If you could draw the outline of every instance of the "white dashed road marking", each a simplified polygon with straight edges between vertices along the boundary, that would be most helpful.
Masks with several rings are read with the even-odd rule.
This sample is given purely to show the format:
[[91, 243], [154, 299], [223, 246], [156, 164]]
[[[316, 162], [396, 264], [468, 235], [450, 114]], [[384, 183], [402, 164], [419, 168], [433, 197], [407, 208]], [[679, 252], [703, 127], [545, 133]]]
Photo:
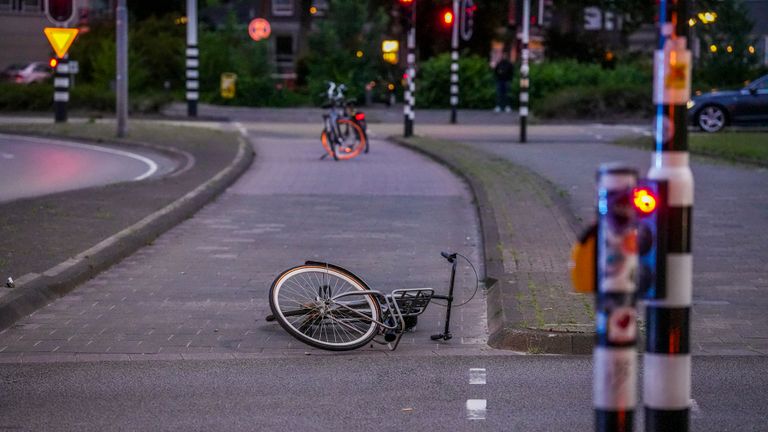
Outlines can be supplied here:
[[469, 373], [469, 383], [472, 385], [482, 385], [486, 384], [486, 368], [470, 368]]
[[486, 416], [487, 401], [484, 399], [468, 399], [466, 403], [467, 419], [470, 420], [485, 420]]
[[[466, 414], [468, 420], [485, 420], [486, 418], [487, 399], [468, 399], [466, 402]], [[487, 381], [486, 368], [469, 368], [469, 385], [485, 385]]]

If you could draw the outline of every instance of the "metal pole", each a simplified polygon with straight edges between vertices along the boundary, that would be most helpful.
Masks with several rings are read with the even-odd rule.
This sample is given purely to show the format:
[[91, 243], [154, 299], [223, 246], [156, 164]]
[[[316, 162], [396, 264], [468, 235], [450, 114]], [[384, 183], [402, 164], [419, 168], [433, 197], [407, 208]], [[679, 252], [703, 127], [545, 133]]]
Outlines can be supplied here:
[[524, 144], [527, 140], [527, 127], [528, 107], [529, 95], [528, 91], [529, 87], [529, 43], [530, 21], [530, 0], [523, 0], [523, 15], [522, 19], [523, 23], [520, 77], [520, 105], [519, 109], [520, 125], [520, 142]]
[[415, 54], [416, 42], [416, 0], [414, 0], [411, 9], [411, 14], [410, 27], [407, 34], [407, 87], [405, 91], [404, 112], [404, 136], [407, 137], [413, 136], [415, 112], [415, 66], [416, 58]]
[[460, 20], [459, 15], [459, 0], [453, 0], [453, 21], [451, 62], [450, 87], [450, 97], [451, 113], [450, 124], [457, 124], [457, 108], [459, 100], [459, 24]]
[[[658, 247], [666, 247], [666, 277], [659, 281], [661, 297], [647, 300], [645, 317], [647, 337], [644, 359], [644, 395], [646, 431], [687, 431], [689, 427], [689, 415], [691, 400], [690, 318], [692, 297], [692, 260], [691, 247], [692, 213], [694, 198], [694, 181], [689, 165], [687, 128], [687, 102], [690, 96], [691, 59], [689, 48], [688, 0], [660, 0], [659, 9], [660, 32], [658, 49], [655, 56], [654, 103], [656, 107], [656, 149], [648, 177], [655, 180], [666, 180], [668, 184], [668, 197], [665, 207], [668, 229], [666, 244]], [[675, 72], [674, 77], [667, 72], [672, 68]]]
[[187, 0], [187, 37], [186, 60], [186, 98], [188, 106], [188, 117], [197, 117], [197, 102], [199, 98], [199, 74], [198, 70], [199, 66], [199, 57], [197, 27], [197, 0]]
[[116, 100], [117, 134], [118, 137], [124, 137], [126, 133], [128, 110], [128, 20], [126, 4], [126, 0], [118, 0], [116, 11], [116, 41], [117, 45], [116, 50]]
[[69, 74], [69, 66], [68, 55], [65, 55], [64, 58], [58, 59], [58, 63], [56, 66], [54, 77], [54, 119], [56, 123], [65, 123], [67, 120], [67, 104], [69, 100], [69, 89], [70, 85]]
[[633, 203], [633, 194], [637, 181], [637, 172], [633, 168], [616, 164], [603, 164], [598, 172], [597, 280], [596, 301], [596, 341], [593, 355], [594, 359], [593, 400], [595, 412], [595, 431], [600, 432], [618, 431], [631, 432], [633, 428], [634, 407], [636, 403], [637, 385], [637, 356], [636, 283], [635, 276], [638, 265], [638, 254], [635, 240], [637, 224], [636, 212]]

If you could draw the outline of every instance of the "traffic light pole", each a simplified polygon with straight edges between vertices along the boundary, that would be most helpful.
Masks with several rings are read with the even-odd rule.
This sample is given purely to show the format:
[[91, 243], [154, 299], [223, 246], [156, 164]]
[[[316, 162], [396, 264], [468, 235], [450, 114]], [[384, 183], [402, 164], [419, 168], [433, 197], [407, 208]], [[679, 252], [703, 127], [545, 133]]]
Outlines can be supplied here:
[[529, 47], [530, 25], [530, 0], [523, 0], [523, 15], [522, 19], [523, 23], [522, 40], [520, 78], [520, 100], [519, 113], [520, 135], [519, 141], [523, 143], [527, 142], [527, 127], [529, 90]]
[[629, 432], [633, 430], [634, 407], [636, 403], [637, 385], [637, 356], [636, 283], [635, 276], [638, 265], [638, 256], [635, 240], [637, 224], [636, 212], [633, 203], [633, 194], [637, 181], [637, 172], [632, 168], [615, 164], [603, 164], [598, 172], [598, 215], [596, 251], [597, 264], [596, 279], [596, 341], [593, 355], [594, 361], [593, 400], [595, 412], [595, 432], [619, 431]]
[[128, 109], [128, 18], [126, 4], [126, 0], [118, 0], [116, 11], [116, 102], [117, 137], [122, 137], [126, 136]]
[[644, 399], [646, 431], [688, 431], [691, 396], [690, 320], [692, 296], [692, 268], [691, 239], [694, 192], [693, 176], [689, 166], [687, 127], [687, 102], [690, 96], [690, 81], [691, 69], [689, 45], [688, 0], [659, 0], [660, 35], [654, 70], [654, 103], [656, 107], [656, 149], [648, 177], [655, 180], [666, 180], [668, 184], [668, 197], [663, 209], [667, 214], [668, 232], [666, 246], [666, 276], [660, 291], [666, 293], [660, 298], [647, 300], [645, 316], [647, 337], [644, 359]]
[[451, 63], [450, 86], [450, 97], [451, 113], [450, 124], [457, 124], [457, 109], [459, 101], [459, 26], [460, 21], [459, 0], [453, 0], [453, 17]]
[[414, 131], [415, 107], [415, 69], [416, 57], [415, 53], [416, 43], [416, 0], [413, 0], [411, 7], [411, 13], [410, 26], [407, 30], [407, 68], [406, 72], [407, 78], [404, 96], [404, 137], [409, 137], [413, 135]]
[[197, 0], [187, 0], [187, 37], [186, 60], [186, 97], [188, 108], [188, 117], [197, 117], [197, 105], [199, 97], [199, 56], [197, 26]]

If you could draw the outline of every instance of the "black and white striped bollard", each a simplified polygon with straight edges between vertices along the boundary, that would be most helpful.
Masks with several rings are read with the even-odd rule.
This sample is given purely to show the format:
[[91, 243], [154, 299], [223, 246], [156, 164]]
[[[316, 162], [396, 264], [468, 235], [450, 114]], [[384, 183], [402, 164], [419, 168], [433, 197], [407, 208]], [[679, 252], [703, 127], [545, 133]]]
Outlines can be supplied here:
[[68, 55], [63, 58], [59, 59], [55, 69], [54, 78], [54, 93], [53, 97], [54, 103], [54, 119], [56, 123], [62, 123], [67, 121], [67, 107], [69, 99], [70, 77], [70, 73]]
[[415, 21], [415, 5], [412, 10], [412, 26], [408, 29], [407, 40], [407, 67], [406, 72], [407, 78], [404, 96], [404, 136], [409, 137], [413, 135], [414, 131], [415, 109], [415, 40], [416, 36]]
[[[659, 8], [660, 30], [659, 44], [655, 59], [654, 100], [657, 109], [656, 124], [656, 150], [648, 175], [650, 179], [667, 182], [666, 203], [661, 203], [667, 227], [662, 258], [666, 276], [657, 281], [659, 295], [646, 300], [646, 327], [647, 339], [644, 360], [643, 398], [645, 406], [646, 431], [669, 431], [684, 432], [688, 430], [691, 393], [690, 317], [691, 313], [693, 260], [691, 250], [692, 213], [694, 198], [694, 181], [689, 165], [687, 126], [687, 102], [690, 96], [691, 57], [689, 49], [688, 0], [660, 0]], [[674, 68], [674, 75], [668, 72]]]
[[459, 27], [461, 19], [459, 17], [459, 0], [453, 0], [453, 13], [452, 44], [450, 74], [450, 96], [451, 114], [450, 123], [453, 124], [457, 123], [457, 109], [459, 101]]
[[636, 275], [638, 264], [638, 258], [636, 240], [637, 217], [633, 201], [633, 195], [637, 180], [637, 171], [624, 165], [612, 164], [603, 164], [598, 172], [598, 200], [596, 298], [596, 341], [593, 355], [594, 359], [593, 400], [595, 412], [595, 431], [600, 432], [616, 431], [629, 432], [633, 429], [634, 408], [637, 402], [637, 364]]
[[522, 43], [521, 56], [519, 110], [520, 134], [520, 142], [523, 143], [527, 142], [527, 127], [529, 92], [529, 44], [530, 22], [530, 0], [523, 0], [523, 20]]
[[197, 31], [197, 0], [187, 0], [187, 37], [186, 60], [186, 97], [188, 108], [188, 117], [197, 117], [197, 105], [199, 97], [199, 55]]

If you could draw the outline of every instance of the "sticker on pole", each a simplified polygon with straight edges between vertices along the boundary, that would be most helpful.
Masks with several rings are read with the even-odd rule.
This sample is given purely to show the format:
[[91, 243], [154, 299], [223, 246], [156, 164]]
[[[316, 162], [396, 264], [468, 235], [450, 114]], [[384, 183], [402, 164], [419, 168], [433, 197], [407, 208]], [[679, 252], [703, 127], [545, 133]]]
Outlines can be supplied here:
[[608, 323], [608, 327], [607, 338], [610, 343], [624, 343], [635, 342], [637, 335], [636, 310], [632, 307], [619, 307], [610, 312]]
[[248, 28], [249, 36], [255, 41], [260, 41], [269, 37], [271, 33], [271, 26], [269, 22], [265, 19], [261, 18], [254, 18], [249, 24]]
[[67, 28], [45, 27], [44, 32], [49, 42], [58, 58], [64, 58], [80, 30], [76, 28]]
[[654, 58], [654, 95], [654, 104], [683, 105], [689, 101], [691, 89], [691, 51], [686, 49], [686, 38], [668, 39], [663, 50], [656, 50]]

